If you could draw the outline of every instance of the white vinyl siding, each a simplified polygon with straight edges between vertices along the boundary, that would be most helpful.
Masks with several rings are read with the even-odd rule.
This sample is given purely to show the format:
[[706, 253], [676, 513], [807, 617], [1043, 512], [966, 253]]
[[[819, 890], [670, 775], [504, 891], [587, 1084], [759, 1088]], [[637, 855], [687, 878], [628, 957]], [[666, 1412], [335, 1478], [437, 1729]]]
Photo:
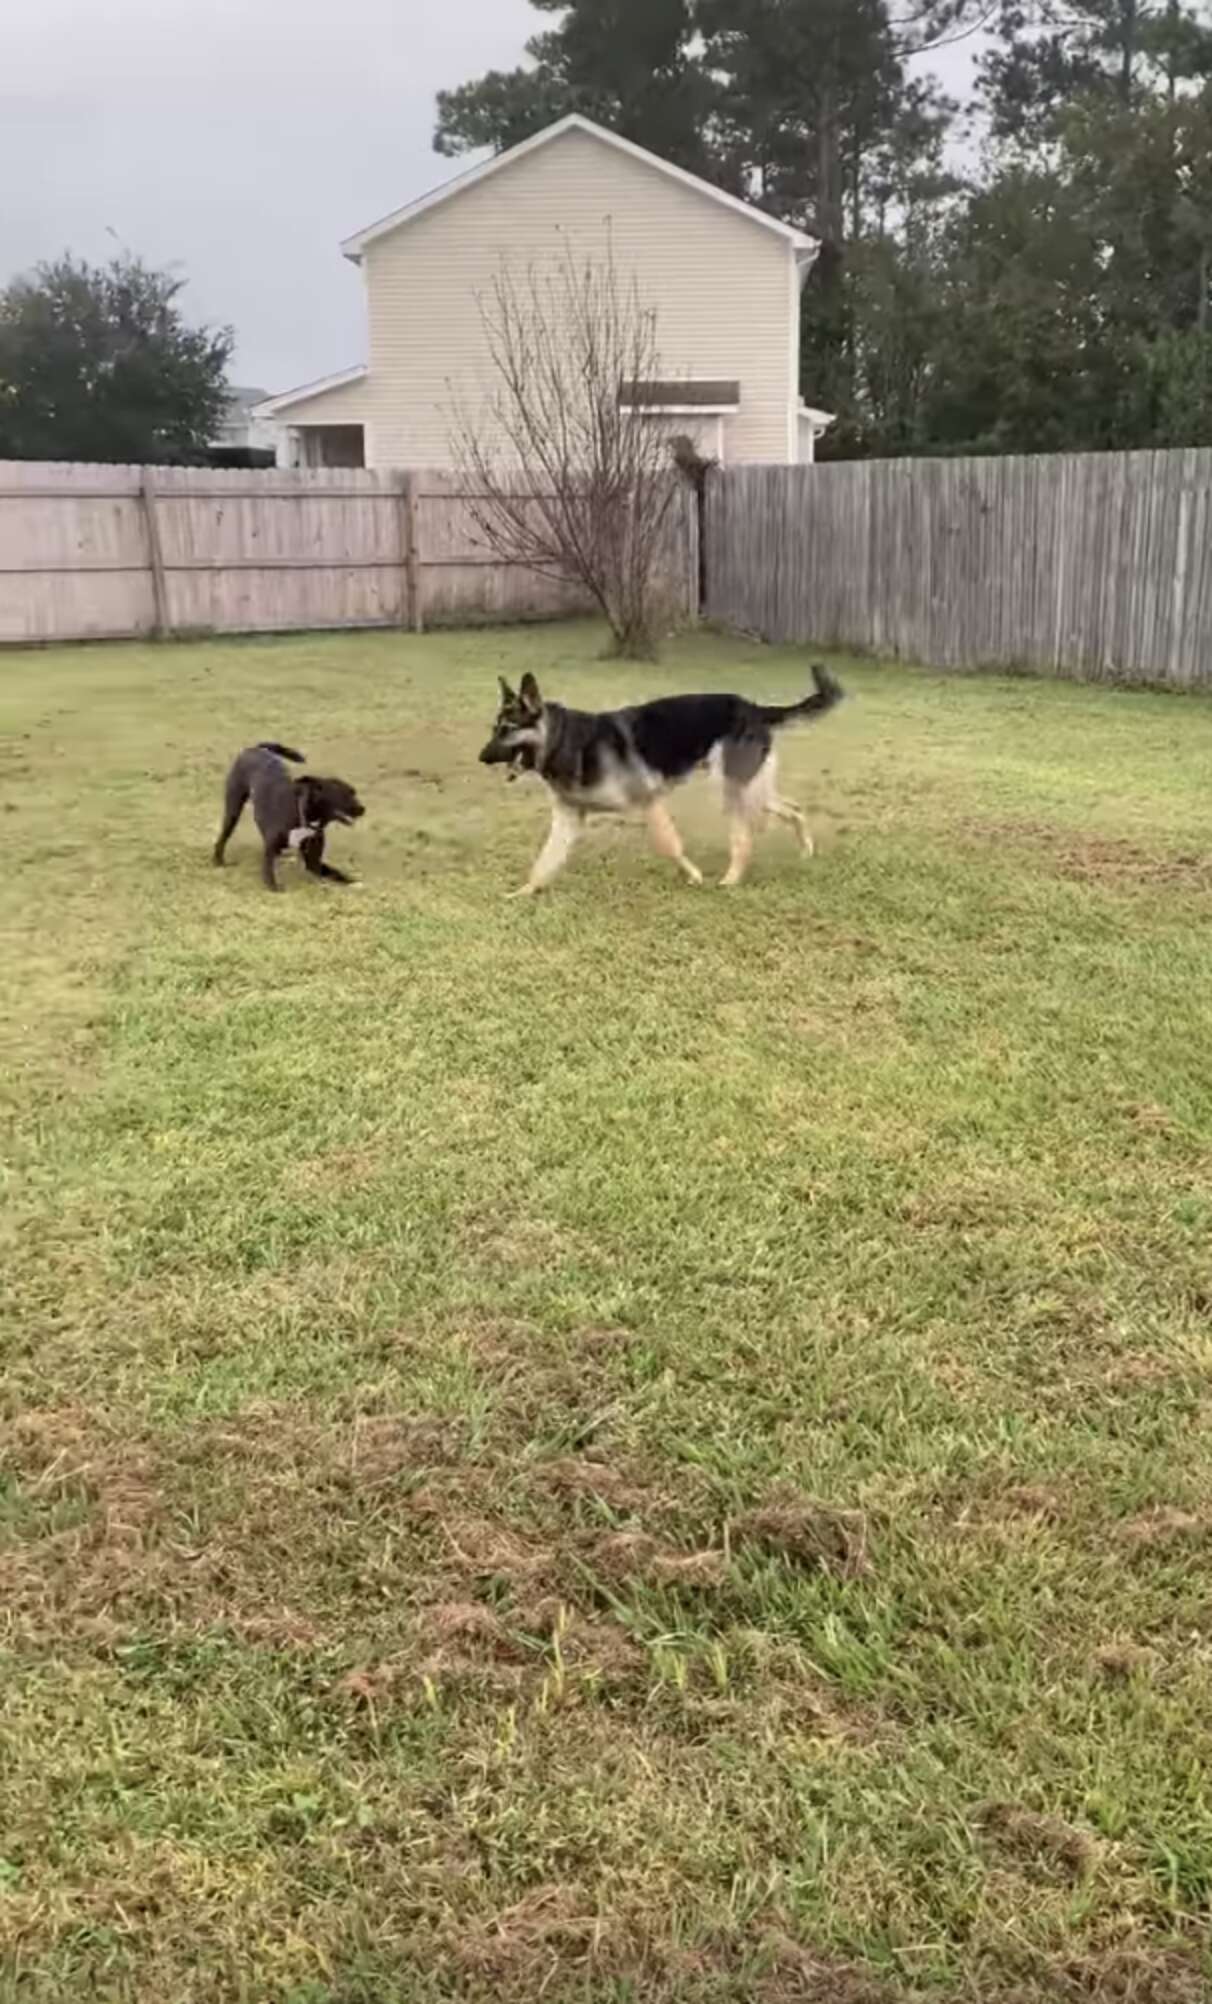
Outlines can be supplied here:
[[[726, 419], [728, 461], [784, 462], [796, 456], [798, 397], [791, 356], [798, 352], [799, 287], [794, 243], [583, 131], [572, 129], [367, 245], [363, 254], [369, 317], [369, 377], [330, 397], [345, 400], [326, 422], [365, 417], [368, 465], [449, 466], [454, 406], [478, 409], [492, 379], [475, 295], [485, 292], [503, 261], [522, 279], [528, 268], [570, 254], [581, 259], [610, 254], [623, 281], [634, 276], [642, 299], [656, 308], [661, 376], [740, 379], [740, 409]], [[320, 421], [309, 403], [282, 413], [284, 423]]]

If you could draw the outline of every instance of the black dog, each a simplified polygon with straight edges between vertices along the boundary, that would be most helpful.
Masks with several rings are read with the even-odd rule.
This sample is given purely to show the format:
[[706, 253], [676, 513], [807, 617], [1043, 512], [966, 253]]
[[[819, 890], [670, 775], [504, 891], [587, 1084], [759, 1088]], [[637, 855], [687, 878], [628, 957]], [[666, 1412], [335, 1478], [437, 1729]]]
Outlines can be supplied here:
[[354, 880], [323, 861], [326, 828], [331, 821], [349, 825], [366, 812], [354, 789], [341, 779], [306, 774], [293, 779], [282, 760], [303, 763], [304, 754], [268, 740], [243, 750], [236, 758], [226, 779], [223, 824], [215, 845], [213, 859], [216, 866], [223, 866], [226, 845], [249, 798], [263, 843], [262, 878], [268, 890], [278, 891], [274, 862], [285, 851], [298, 849], [308, 873], [333, 882], [348, 884]]

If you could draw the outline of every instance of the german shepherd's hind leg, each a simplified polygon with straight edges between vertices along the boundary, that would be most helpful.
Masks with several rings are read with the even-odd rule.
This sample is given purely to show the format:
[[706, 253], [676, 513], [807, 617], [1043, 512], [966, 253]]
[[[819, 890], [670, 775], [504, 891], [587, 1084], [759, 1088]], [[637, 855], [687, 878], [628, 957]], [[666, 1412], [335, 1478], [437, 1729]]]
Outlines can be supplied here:
[[674, 862], [693, 885], [702, 885], [703, 874], [685, 854], [679, 831], [663, 801], [657, 800], [648, 807], [648, 824], [653, 844], [658, 854]]
[[566, 864], [582, 830], [582, 816], [558, 803], [553, 807], [551, 827], [546, 841], [532, 867], [526, 884], [516, 891], [506, 894], [511, 898], [531, 896], [545, 888]]
[[728, 869], [721, 881], [722, 887], [731, 888], [742, 883], [751, 859], [755, 830], [772, 810], [777, 796], [774, 790], [775, 768], [768, 746], [755, 770], [749, 769], [752, 756], [751, 748], [746, 745], [725, 750], [725, 799], [730, 828], [730, 857]]
[[805, 860], [814, 856], [815, 845], [805, 817], [797, 805], [779, 794], [772, 798], [767, 811], [775, 818], [792, 827]]
[[743, 881], [751, 858], [753, 843], [752, 821], [741, 811], [730, 816], [730, 857], [728, 869], [721, 880], [721, 887], [730, 888], [735, 887]]

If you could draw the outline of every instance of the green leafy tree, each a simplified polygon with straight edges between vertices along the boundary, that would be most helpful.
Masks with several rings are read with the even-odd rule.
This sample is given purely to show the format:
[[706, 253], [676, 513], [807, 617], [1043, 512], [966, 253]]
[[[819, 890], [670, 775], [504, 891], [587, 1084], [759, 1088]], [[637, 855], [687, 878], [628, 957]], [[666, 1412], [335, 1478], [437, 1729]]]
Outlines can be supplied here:
[[461, 87], [439, 93], [435, 150], [452, 155], [487, 147], [500, 152], [574, 110], [694, 171], [708, 172], [710, 148], [704, 133], [710, 111], [708, 87], [700, 64], [691, 51], [693, 24], [690, 0], [556, 0], [530, 0], [539, 11], [562, 16], [557, 26], [530, 39], [525, 48], [530, 64], [508, 72], [493, 71]]
[[1036, 147], [1053, 135], [1056, 120], [1079, 99], [1097, 98], [1129, 108], [1141, 91], [1162, 85], [1172, 99], [1183, 81], [1212, 74], [1212, 29], [1205, 0], [1002, 0], [993, 48], [981, 59], [979, 88], [995, 139]]
[[1092, 238], [1084, 205], [1064, 175], [1051, 169], [1010, 168], [963, 206], [947, 232], [939, 291], [935, 346], [921, 414], [921, 433], [932, 451], [1059, 451], [1131, 444], [1134, 347], [1132, 335], [1105, 314], [1099, 244]]
[[[1208, 436], [1208, 347], [1212, 293], [1212, 0], [998, 0], [994, 36], [969, 105], [959, 108], [910, 59], [988, 19], [988, 0], [535, 0], [555, 24], [528, 44], [529, 66], [480, 79], [440, 99], [439, 149], [505, 146], [576, 108], [816, 234], [822, 247], [804, 292], [800, 381], [808, 399], [839, 414], [822, 451], [837, 454], [1075, 449], [1193, 442]], [[948, 140], [961, 108], [981, 139], [979, 174], [961, 184], [948, 161]]]
[[214, 435], [226, 401], [225, 372], [232, 345], [231, 331], [188, 327], [176, 303], [183, 281], [124, 254], [102, 268], [64, 257], [12, 282], [0, 295], [0, 457], [150, 463], [196, 458]]

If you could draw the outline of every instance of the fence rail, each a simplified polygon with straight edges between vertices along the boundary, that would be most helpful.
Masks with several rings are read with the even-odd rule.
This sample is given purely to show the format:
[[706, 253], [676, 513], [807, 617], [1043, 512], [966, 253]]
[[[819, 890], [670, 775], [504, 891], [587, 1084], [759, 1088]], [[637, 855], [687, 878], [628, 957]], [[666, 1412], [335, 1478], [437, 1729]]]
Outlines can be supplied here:
[[[31, 642], [205, 631], [246, 632], [377, 626], [407, 627], [560, 616], [586, 609], [576, 590], [493, 556], [473, 519], [477, 497], [462, 490], [457, 476], [439, 471], [322, 469], [249, 472], [0, 461], [0, 642]], [[693, 607], [696, 525], [692, 506], [679, 489], [670, 528], [669, 579], [679, 606]]]
[[1183, 686], [1212, 683], [1212, 448], [1119, 454], [875, 462], [719, 470], [709, 478], [705, 515], [707, 610], [711, 615], [774, 640], [851, 647], [953, 667], [1023, 666], [1092, 679], [1143, 679]]

